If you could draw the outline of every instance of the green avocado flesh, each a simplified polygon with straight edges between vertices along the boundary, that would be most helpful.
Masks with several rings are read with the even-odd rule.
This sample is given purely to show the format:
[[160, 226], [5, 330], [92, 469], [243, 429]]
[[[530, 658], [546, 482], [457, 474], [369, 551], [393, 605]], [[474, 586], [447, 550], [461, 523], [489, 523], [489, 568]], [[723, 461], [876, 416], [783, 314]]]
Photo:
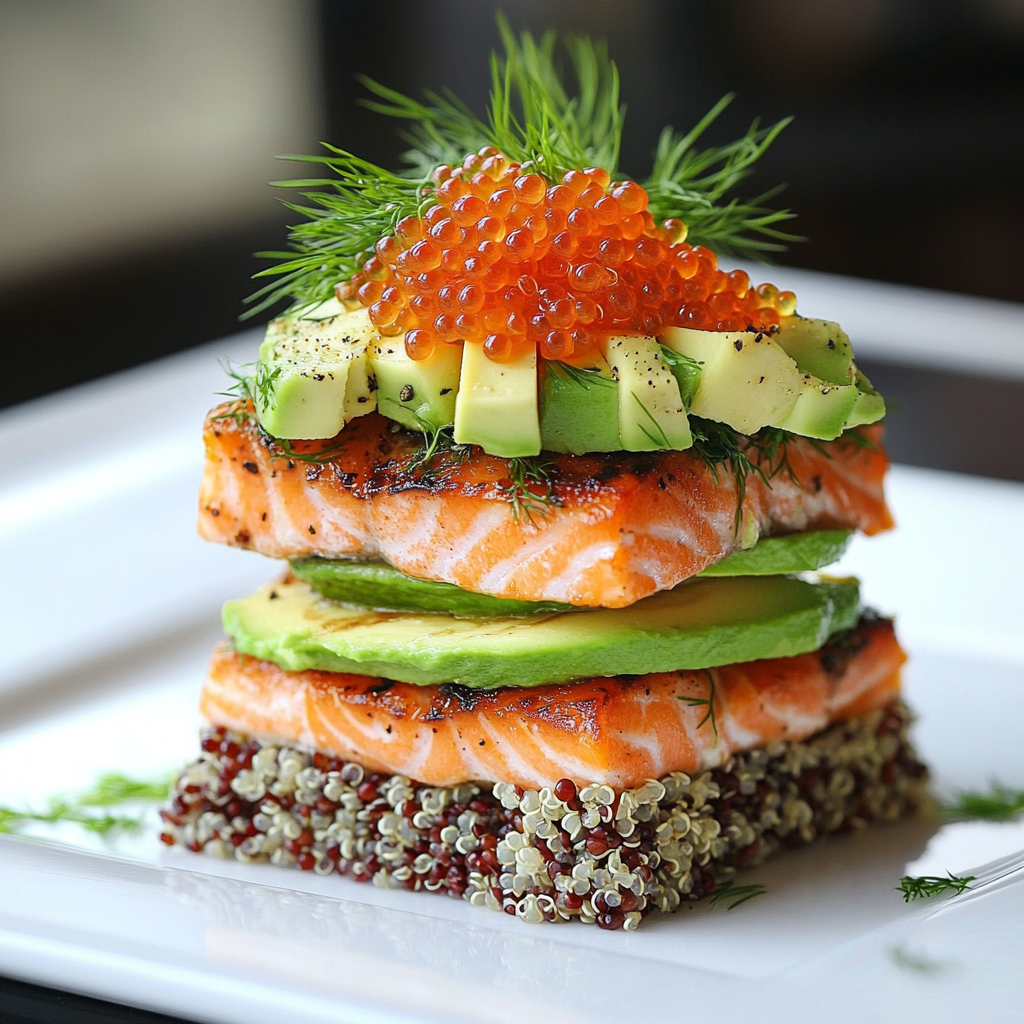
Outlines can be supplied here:
[[290, 562], [293, 573], [325, 597], [347, 604], [377, 610], [423, 612], [442, 612], [457, 617], [503, 616], [519, 617], [572, 610], [571, 605], [554, 602], [537, 602], [508, 599], [467, 591], [448, 583], [409, 577], [386, 563], [337, 560], [312, 557]]
[[317, 670], [355, 673], [423, 685], [458, 683], [474, 688], [527, 687], [582, 678], [705, 668], [737, 662], [794, 655], [818, 649], [834, 632], [854, 626], [858, 616], [859, 593], [855, 580], [811, 583], [787, 576], [692, 580], [626, 608], [560, 613], [527, 619], [501, 618], [458, 619], [444, 614], [390, 613], [345, 607], [324, 598], [303, 582], [269, 584], [248, 598], [228, 602], [223, 609], [223, 625], [240, 653], [273, 662], [288, 671]]
[[[509, 599], [467, 591], [448, 583], [414, 578], [385, 563], [311, 557], [290, 562], [293, 573], [325, 597], [347, 604], [376, 610], [418, 612], [442, 612], [457, 617], [505, 616], [518, 617], [574, 610], [571, 605], [550, 601], [537, 602]], [[700, 576], [760, 576], [789, 574], [816, 570], [838, 559], [849, 543], [851, 531], [831, 530], [763, 538], [753, 548], [735, 552], [704, 570]]]
[[365, 309], [349, 309], [333, 299], [311, 309], [286, 314], [268, 324], [254, 384], [257, 417], [271, 436], [298, 439], [332, 438], [348, 421], [375, 409], [408, 429], [431, 432], [452, 426], [455, 442], [480, 446], [489, 454], [511, 458], [535, 456], [543, 450], [577, 454], [610, 451], [687, 450], [693, 443], [687, 413], [727, 424], [746, 435], [768, 426], [813, 438], [834, 439], [848, 428], [876, 421], [884, 415], [884, 402], [854, 365], [851, 341], [835, 322], [787, 316], [778, 332], [721, 332], [666, 326], [658, 337], [641, 335], [599, 336], [590, 352], [560, 361], [539, 360], [534, 346], [503, 363], [488, 358], [480, 345], [442, 345], [426, 360], [409, 358], [402, 337], [381, 337]]
[[543, 450], [576, 454], [620, 450], [618, 407], [618, 384], [602, 355], [593, 351], [588, 358], [571, 361], [544, 361], [540, 379], [540, 429]]
[[823, 530], [760, 539], [753, 548], [734, 552], [722, 560], [708, 567], [699, 575], [705, 577], [764, 576], [814, 571], [839, 559], [851, 540], [852, 530]]

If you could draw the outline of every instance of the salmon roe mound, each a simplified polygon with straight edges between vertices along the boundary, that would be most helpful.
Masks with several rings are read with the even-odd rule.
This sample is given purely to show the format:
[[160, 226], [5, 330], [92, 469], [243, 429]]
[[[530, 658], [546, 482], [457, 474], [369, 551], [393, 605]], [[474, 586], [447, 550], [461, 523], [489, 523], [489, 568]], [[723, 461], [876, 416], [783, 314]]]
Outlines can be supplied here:
[[584, 352], [599, 335], [628, 333], [655, 334], [668, 325], [720, 331], [770, 330], [795, 311], [796, 296], [766, 283], [753, 288], [746, 271], [721, 271], [711, 249], [686, 244], [687, 225], [675, 218], [656, 225], [643, 187], [631, 181], [613, 182], [603, 168], [569, 171], [554, 185], [489, 147], [467, 157], [461, 167], [440, 166], [433, 174], [433, 203], [421, 215], [401, 219], [394, 234], [381, 239], [360, 273], [335, 288], [339, 300], [359, 299], [382, 336], [404, 335], [405, 349], [412, 359], [427, 359], [439, 344], [481, 343], [490, 359], [507, 361], [525, 346], [535, 346], [542, 358], [556, 360]]

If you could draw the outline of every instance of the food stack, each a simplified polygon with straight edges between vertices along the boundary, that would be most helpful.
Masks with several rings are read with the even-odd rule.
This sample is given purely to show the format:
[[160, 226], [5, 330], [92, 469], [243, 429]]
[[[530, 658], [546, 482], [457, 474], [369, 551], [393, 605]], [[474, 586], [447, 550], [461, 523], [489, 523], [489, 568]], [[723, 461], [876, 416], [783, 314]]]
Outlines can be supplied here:
[[203, 537], [288, 561], [284, 575], [223, 611], [228, 640], [214, 655], [203, 693], [202, 755], [181, 774], [162, 838], [202, 851], [462, 898], [536, 922], [576, 919], [606, 928], [635, 928], [645, 914], [701, 899], [779, 848], [913, 812], [923, 801], [926, 775], [907, 739], [908, 713], [898, 694], [903, 655], [890, 622], [861, 609], [856, 581], [820, 575], [858, 529], [871, 535], [893, 525], [883, 498], [882, 400], [856, 366], [850, 341], [837, 323], [798, 316], [795, 295], [720, 268], [710, 242], [769, 244], [783, 215], [723, 199], [716, 172], [736, 178], [735, 153], [756, 157], [778, 129], [756, 132], [719, 153], [694, 151], [695, 138], [665, 134], [648, 181], [614, 180], [620, 113], [614, 69], [599, 46], [570, 40], [582, 94], [554, 89], [554, 41], [507, 38], [486, 126], [441, 99], [424, 106], [375, 85], [381, 110], [419, 123], [418, 170], [397, 176], [334, 149], [323, 160], [334, 172], [293, 234], [295, 251], [264, 298], [292, 297], [292, 309], [270, 323], [253, 374], [239, 378], [239, 395], [208, 414], [199, 525]]

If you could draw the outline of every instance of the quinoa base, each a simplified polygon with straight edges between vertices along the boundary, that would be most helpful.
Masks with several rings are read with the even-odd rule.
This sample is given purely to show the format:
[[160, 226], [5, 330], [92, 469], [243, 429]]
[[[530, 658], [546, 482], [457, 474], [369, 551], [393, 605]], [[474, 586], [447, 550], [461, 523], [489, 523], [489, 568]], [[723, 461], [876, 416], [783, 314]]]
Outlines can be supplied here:
[[623, 792], [606, 785], [575, 786], [569, 779], [536, 791], [504, 783], [470, 782], [450, 787], [426, 787], [404, 776], [367, 772], [358, 764], [212, 727], [203, 730], [201, 756], [181, 773], [163, 817], [165, 843], [245, 862], [268, 862], [327, 875], [336, 873], [380, 886], [437, 892], [512, 914], [529, 923], [577, 920], [607, 929], [635, 929], [650, 911], [670, 912], [705, 897], [740, 868], [756, 864], [783, 847], [803, 845], [824, 834], [848, 831], [915, 813], [928, 804], [928, 775], [908, 739], [911, 714], [899, 699], [884, 708], [832, 726], [801, 742], [778, 741], [734, 756], [721, 767], [689, 775], [678, 771]]

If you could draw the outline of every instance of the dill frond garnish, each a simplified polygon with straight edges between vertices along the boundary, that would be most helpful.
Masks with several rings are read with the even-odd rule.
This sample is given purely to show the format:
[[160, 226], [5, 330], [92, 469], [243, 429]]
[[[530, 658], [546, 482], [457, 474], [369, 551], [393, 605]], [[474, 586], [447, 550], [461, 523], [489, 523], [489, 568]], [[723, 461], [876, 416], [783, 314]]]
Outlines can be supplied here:
[[970, 882], [975, 881], [976, 876], [954, 876], [949, 872], [946, 877], [936, 876], [905, 876], [900, 880], [900, 884], [897, 888], [902, 894], [905, 902], [909, 903], [919, 898], [929, 898], [948, 892], [958, 895], [970, 888]]
[[767, 888], [763, 884], [757, 883], [746, 885], [736, 885], [735, 880], [731, 879], [717, 885], [708, 897], [709, 905], [714, 907], [720, 903], [727, 903], [726, 910], [731, 911], [749, 900], [767, 893]]
[[698, 729], [710, 721], [716, 741], [718, 737], [717, 723], [715, 709], [715, 682], [714, 677], [710, 670], [705, 669], [709, 686], [708, 696], [704, 698], [699, 698], [684, 696], [676, 697], [681, 701], [692, 707], [706, 707], [706, 712], [703, 718], [697, 724]]
[[233, 407], [217, 416], [213, 420], [231, 420], [238, 425], [256, 425], [256, 408], [271, 408], [275, 405], [276, 386], [283, 368], [262, 363], [234, 365], [228, 360], [223, 360], [222, 367], [232, 382], [225, 391], [217, 392], [218, 396], [234, 400]]
[[260, 440], [268, 448], [270, 460], [284, 460], [290, 463], [298, 462], [316, 466], [324, 466], [332, 462], [344, 454], [350, 438], [344, 438], [340, 435], [324, 447], [311, 451], [299, 450], [287, 439], [274, 437], [259, 427]]
[[943, 806], [943, 811], [946, 816], [960, 820], [975, 819], [979, 820], [1002, 821], [1012, 820], [1024, 813], [1024, 789], [1013, 789], [993, 780], [988, 791], [983, 793], [966, 791], [959, 791], [953, 800]]
[[738, 533], [742, 525], [742, 516], [747, 480], [753, 473], [770, 487], [771, 480], [781, 472], [786, 472], [795, 483], [796, 479], [788, 460], [787, 446], [794, 435], [779, 428], [767, 427], [752, 435], [743, 435], [728, 425], [717, 421], [691, 416], [690, 425], [693, 441], [692, 451], [711, 469], [717, 484], [719, 467], [727, 464], [736, 481], [737, 505], [733, 529]]
[[533, 515], [548, 515], [554, 507], [561, 507], [562, 501], [556, 496], [552, 475], [553, 463], [538, 457], [509, 458], [507, 466], [508, 484], [499, 484], [499, 490], [510, 504], [513, 518], [517, 523], [523, 521], [533, 525]]
[[[561, 40], [572, 75], [562, 75], [558, 35], [549, 31], [538, 40], [526, 31], [517, 37], [503, 17], [497, 17], [504, 53], [491, 53], [491, 92], [483, 120], [450, 91], [425, 93], [420, 101], [365, 77], [361, 80], [373, 97], [364, 104], [380, 114], [397, 119], [411, 148], [403, 155], [408, 168], [393, 172], [326, 143], [323, 154], [285, 157], [321, 167], [329, 176], [274, 182], [279, 187], [300, 190], [301, 200], [284, 204], [303, 219], [289, 230], [290, 251], [257, 254], [276, 262], [254, 276], [272, 279], [248, 298], [248, 318], [285, 300], [302, 310], [330, 298], [334, 285], [352, 277], [372, 254], [376, 241], [391, 234], [401, 218], [422, 214], [432, 202], [435, 188], [430, 176], [439, 165], [461, 163], [466, 155], [489, 145], [553, 182], [568, 170], [601, 166], [617, 179], [625, 177], [618, 168], [625, 109], [620, 100], [618, 71], [605, 43], [567, 34]], [[798, 239], [777, 226], [793, 216], [789, 211], [769, 209], [765, 204], [778, 192], [776, 188], [746, 201], [730, 196], [789, 121], [762, 128], [755, 122], [743, 137], [724, 146], [698, 149], [697, 144], [733, 98], [727, 95], [687, 134], [663, 131], [650, 176], [638, 182], [647, 190], [655, 219], [679, 218], [688, 225], [688, 241], [727, 253], [751, 256], [777, 250]]]
[[555, 360], [548, 360], [545, 364], [549, 373], [576, 386], [581, 390], [587, 390], [592, 384], [600, 386], [613, 387], [616, 383], [613, 378], [603, 375], [598, 367], [579, 367], [563, 362]]
[[743, 137], [726, 145], [699, 150], [695, 148], [699, 140], [736, 96], [728, 94], [719, 101], [689, 133], [681, 134], [670, 128], [664, 129], [658, 143], [651, 176], [642, 183], [649, 196], [649, 210], [657, 221], [676, 216], [685, 221], [689, 229], [688, 240], [698, 244], [705, 244], [721, 253], [750, 255], [782, 250], [787, 242], [802, 241], [802, 237], [780, 230], [777, 225], [796, 216], [787, 210], [773, 210], [764, 205], [781, 191], [781, 185], [746, 201], [724, 199], [739, 183], [753, 172], [754, 165], [793, 118], [786, 118], [767, 128], [761, 128], [757, 119]]
[[110, 773], [100, 777], [92, 788], [74, 797], [56, 797], [49, 802], [46, 811], [21, 810], [0, 806], [0, 833], [16, 833], [33, 823], [47, 824], [70, 823], [78, 825], [95, 834], [106, 835], [118, 830], [125, 831], [137, 830], [143, 823], [139, 817], [95, 812], [127, 803], [163, 801], [169, 796], [171, 781], [136, 780], [118, 773]]
[[390, 235], [401, 218], [420, 211], [429, 182], [395, 174], [325, 142], [326, 155], [290, 155], [286, 159], [321, 165], [336, 176], [273, 182], [277, 187], [299, 189], [329, 189], [302, 193], [309, 206], [286, 201], [283, 205], [306, 219], [291, 228], [288, 239], [293, 251], [257, 253], [259, 257], [277, 261], [274, 265], [256, 273], [255, 278], [270, 277], [274, 280], [245, 299], [254, 306], [242, 316], [248, 318], [289, 298], [296, 309], [308, 309], [331, 297], [335, 283], [350, 278], [371, 255], [379, 238]]
[[422, 442], [414, 454], [408, 468], [411, 473], [421, 469], [416, 482], [423, 486], [433, 487], [442, 481], [469, 458], [472, 452], [472, 446], [454, 442], [452, 425], [435, 427], [414, 413], [421, 424], [422, 434]]
[[527, 31], [517, 38], [502, 14], [497, 19], [505, 54], [490, 54], [491, 88], [485, 121], [479, 119], [449, 90], [442, 94], [426, 91], [422, 103], [363, 76], [360, 81], [379, 99], [364, 102], [370, 109], [408, 124], [403, 136], [414, 147], [403, 156], [420, 178], [426, 178], [439, 165], [461, 163], [466, 154], [493, 145], [514, 162], [529, 164], [532, 170], [554, 181], [567, 171], [596, 165], [612, 171], [618, 166], [625, 107], [620, 104], [618, 68], [608, 55], [607, 44], [567, 34], [562, 41], [575, 78], [576, 93], [571, 93], [557, 63], [558, 34], [551, 30], [537, 40]]

